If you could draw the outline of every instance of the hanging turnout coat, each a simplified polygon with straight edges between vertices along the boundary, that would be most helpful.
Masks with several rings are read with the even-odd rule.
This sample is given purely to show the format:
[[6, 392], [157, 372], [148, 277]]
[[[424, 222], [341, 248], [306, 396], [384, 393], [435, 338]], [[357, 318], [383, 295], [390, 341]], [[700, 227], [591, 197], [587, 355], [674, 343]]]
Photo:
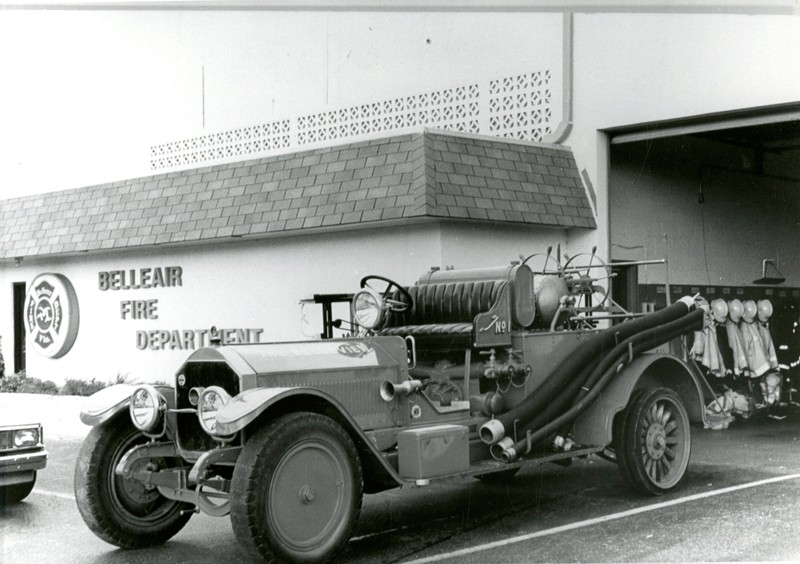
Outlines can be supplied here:
[[717, 377], [723, 377], [727, 374], [724, 359], [719, 347], [716, 330], [716, 322], [708, 316], [706, 316], [705, 325], [702, 332], [696, 331], [693, 351], [695, 359], [708, 369], [709, 373]]
[[760, 377], [770, 369], [770, 364], [767, 354], [764, 349], [764, 345], [757, 323], [753, 321], [749, 322], [743, 320], [741, 324], [741, 329], [744, 351], [748, 366], [751, 372], [751, 377]]
[[747, 360], [744, 347], [742, 335], [738, 324], [728, 319], [725, 324], [725, 328], [728, 336], [728, 343], [733, 355], [733, 364], [732, 368], [735, 375], [741, 375], [748, 366]]

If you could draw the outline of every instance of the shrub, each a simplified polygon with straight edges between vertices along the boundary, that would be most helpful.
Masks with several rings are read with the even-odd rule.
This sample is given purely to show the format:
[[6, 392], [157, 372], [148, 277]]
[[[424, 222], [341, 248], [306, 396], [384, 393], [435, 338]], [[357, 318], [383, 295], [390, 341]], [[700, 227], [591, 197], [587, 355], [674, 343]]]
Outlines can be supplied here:
[[0, 392], [5, 393], [29, 393], [54, 395], [59, 393], [59, 388], [55, 383], [49, 380], [42, 381], [41, 379], [28, 377], [24, 371], [11, 376], [7, 376], [0, 379]]
[[108, 387], [108, 383], [96, 380], [96, 378], [93, 378], [89, 381], [74, 379], [66, 379], [64, 384], [58, 393], [60, 395], [89, 396], [98, 391]]
[[108, 382], [100, 381], [95, 378], [87, 381], [78, 379], [67, 379], [62, 387], [49, 380], [43, 380], [29, 376], [23, 371], [14, 375], [0, 378], [0, 393], [26, 393], [56, 395], [88, 396], [111, 385], [125, 383], [127, 379], [127, 375], [119, 374]]
[[127, 382], [127, 375], [118, 373], [111, 381], [100, 381], [93, 377], [89, 381], [77, 379], [66, 379], [64, 384], [58, 393], [60, 395], [89, 396], [100, 390], [115, 384], [122, 384]]

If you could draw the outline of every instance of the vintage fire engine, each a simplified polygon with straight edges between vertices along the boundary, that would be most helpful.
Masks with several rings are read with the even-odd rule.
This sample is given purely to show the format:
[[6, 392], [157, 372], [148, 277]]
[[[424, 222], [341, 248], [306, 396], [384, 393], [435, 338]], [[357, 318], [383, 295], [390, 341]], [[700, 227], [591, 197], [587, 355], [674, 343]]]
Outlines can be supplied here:
[[194, 351], [176, 373], [174, 387], [118, 385], [94, 394], [84, 406], [80, 419], [94, 427], [81, 448], [74, 476], [78, 508], [89, 527], [102, 539], [119, 547], [134, 548], [163, 543], [177, 533], [196, 511], [230, 517], [237, 540], [257, 558], [291, 561], [330, 561], [348, 542], [360, 511], [363, 495], [397, 487], [423, 487], [448, 478], [472, 476], [484, 481], [508, 480], [524, 465], [557, 462], [594, 454], [617, 463], [624, 478], [636, 489], [655, 496], [676, 489], [684, 477], [690, 457], [690, 423], [704, 420], [703, 388], [695, 369], [668, 350], [671, 341], [702, 326], [704, 311], [688, 296], [657, 312], [641, 316], [611, 314], [602, 281], [610, 272], [592, 251], [561, 262], [547, 252], [503, 267], [459, 270], [431, 270], [408, 288], [380, 276], [366, 276], [351, 301], [353, 332], [345, 338], [208, 347]]

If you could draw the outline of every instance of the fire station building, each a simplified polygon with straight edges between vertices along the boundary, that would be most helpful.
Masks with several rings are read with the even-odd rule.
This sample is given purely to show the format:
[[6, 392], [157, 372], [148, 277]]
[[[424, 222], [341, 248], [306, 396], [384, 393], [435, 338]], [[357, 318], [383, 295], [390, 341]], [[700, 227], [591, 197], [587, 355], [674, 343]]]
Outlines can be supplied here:
[[800, 21], [782, 15], [599, 13], [524, 14], [532, 35], [549, 36], [552, 50], [497, 46], [497, 64], [414, 85], [415, 89], [355, 99], [265, 121], [255, 114], [250, 123], [217, 131], [177, 131], [172, 139], [154, 139], [142, 174], [92, 185], [0, 200], [0, 344], [7, 374], [18, 372], [61, 383], [66, 378], [168, 382], [191, 350], [208, 345], [213, 325], [223, 342], [266, 342], [320, 338], [326, 306], [332, 318], [349, 318], [347, 302], [336, 298], [355, 292], [362, 277], [376, 273], [410, 286], [429, 268], [497, 266], [549, 249], [567, 256], [593, 250], [608, 264], [645, 260], [653, 264], [616, 269], [613, 299], [632, 311], [662, 307], [671, 294], [773, 301], [775, 345], [795, 346], [800, 298], [800, 52]]

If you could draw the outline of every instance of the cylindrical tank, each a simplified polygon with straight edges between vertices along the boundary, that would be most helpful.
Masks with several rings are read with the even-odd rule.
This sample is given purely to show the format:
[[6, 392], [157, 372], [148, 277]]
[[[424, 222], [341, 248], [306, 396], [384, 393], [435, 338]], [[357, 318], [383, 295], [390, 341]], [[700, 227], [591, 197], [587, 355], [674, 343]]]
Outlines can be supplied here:
[[536, 292], [535, 307], [544, 326], [549, 327], [559, 307], [560, 299], [564, 296], [569, 294], [569, 289], [564, 279], [558, 276], [552, 275], [542, 277]]
[[513, 324], [518, 327], [529, 327], [533, 322], [536, 311], [533, 290], [533, 273], [527, 265], [512, 264], [507, 266], [484, 268], [449, 270], [433, 270], [422, 275], [418, 281], [418, 285], [470, 282], [492, 280], [508, 280], [510, 285], [511, 311]]

